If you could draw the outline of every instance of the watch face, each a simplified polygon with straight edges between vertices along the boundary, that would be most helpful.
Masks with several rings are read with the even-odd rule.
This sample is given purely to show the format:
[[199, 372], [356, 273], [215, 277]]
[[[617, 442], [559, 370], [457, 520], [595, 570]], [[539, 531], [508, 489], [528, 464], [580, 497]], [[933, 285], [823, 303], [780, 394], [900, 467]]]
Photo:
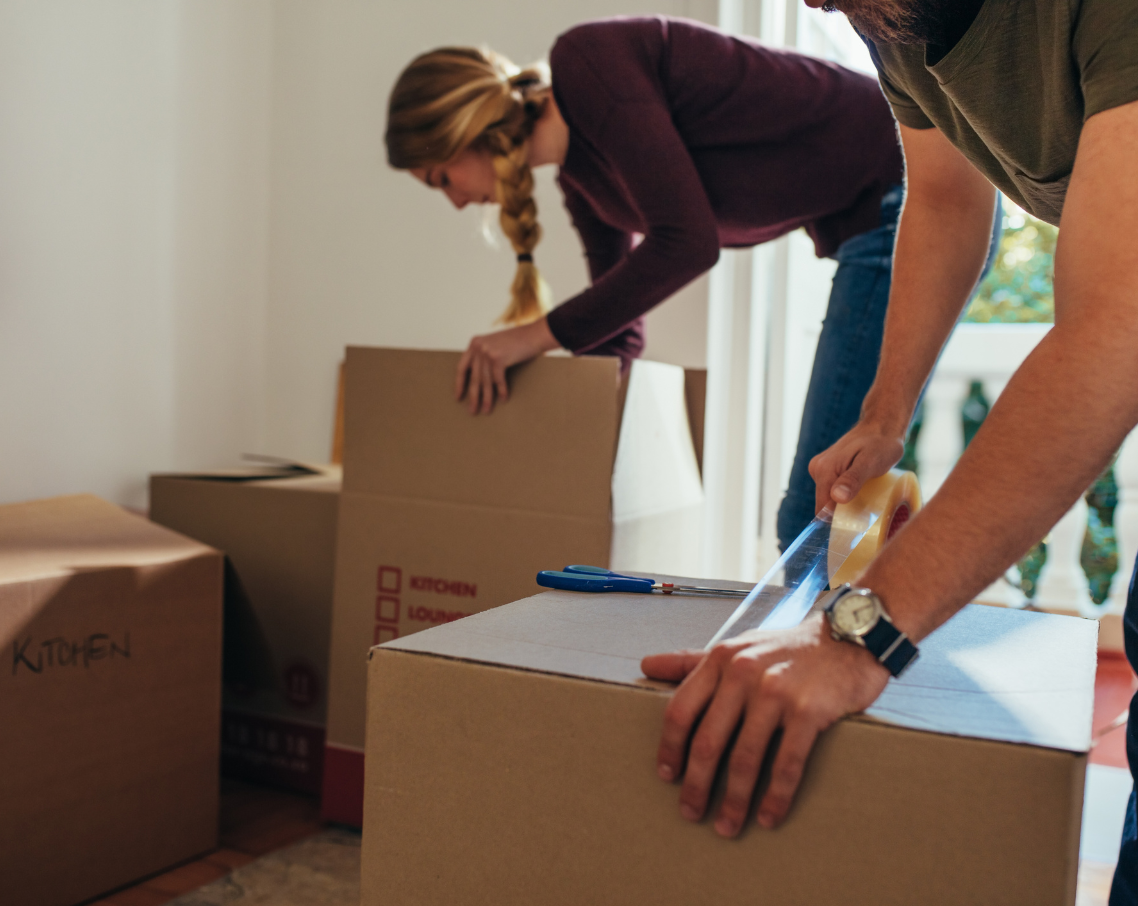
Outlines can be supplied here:
[[881, 612], [881, 604], [875, 595], [854, 592], [845, 595], [834, 605], [831, 616], [833, 626], [842, 636], [862, 636], [877, 622]]

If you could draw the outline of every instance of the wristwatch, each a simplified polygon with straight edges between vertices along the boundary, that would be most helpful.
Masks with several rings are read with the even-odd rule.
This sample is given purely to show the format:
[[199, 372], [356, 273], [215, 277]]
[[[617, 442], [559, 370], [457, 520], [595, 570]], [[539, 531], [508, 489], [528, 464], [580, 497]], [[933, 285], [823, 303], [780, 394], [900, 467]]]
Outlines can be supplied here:
[[919, 652], [906, 635], [894, 626], [879, 597], [870, 590], [845, 583], [830, 591], [823, 599], [822, 606], [829, 620], [832, 637], [836, 640], [849, 642], [863, 646], [873, 654], [881, 664], [887, 668], [894, 677], [898, 677], [917, 659]]

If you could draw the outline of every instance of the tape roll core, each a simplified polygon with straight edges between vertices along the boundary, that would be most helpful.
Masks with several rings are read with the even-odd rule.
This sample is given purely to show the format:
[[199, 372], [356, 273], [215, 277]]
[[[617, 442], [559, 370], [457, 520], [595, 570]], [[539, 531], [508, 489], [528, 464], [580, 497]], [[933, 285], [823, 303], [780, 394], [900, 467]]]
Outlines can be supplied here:
[[828, 568], [831, 588], [846, 582], [856, 583], [880, 551], [922, 506], [919, 483], [914, 473], [895, 469], [884, 475], [866, 482], [854, 500], [836, 507], [831, 530], [828, 554]]
[[895, 512], [889, 526], [889, 530], [887, 534], [886, 541], [891, 540], [897, 532], [909, 519], [911, 515], [911, 509], [907, 503], [903, 503]]

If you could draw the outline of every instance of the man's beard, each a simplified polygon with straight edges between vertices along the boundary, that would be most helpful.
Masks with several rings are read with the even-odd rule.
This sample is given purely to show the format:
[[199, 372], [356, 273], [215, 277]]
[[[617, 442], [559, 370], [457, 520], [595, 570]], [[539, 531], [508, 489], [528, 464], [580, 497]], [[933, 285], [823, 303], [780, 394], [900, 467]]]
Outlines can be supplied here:
[[821, 8], [827, 12], [842, 11], [857, 30], [873, 41], [884, 44], [918, 44], [935, 43], [941, 29], [941, 16], [940, 3], [935, 0], [828, 0]]

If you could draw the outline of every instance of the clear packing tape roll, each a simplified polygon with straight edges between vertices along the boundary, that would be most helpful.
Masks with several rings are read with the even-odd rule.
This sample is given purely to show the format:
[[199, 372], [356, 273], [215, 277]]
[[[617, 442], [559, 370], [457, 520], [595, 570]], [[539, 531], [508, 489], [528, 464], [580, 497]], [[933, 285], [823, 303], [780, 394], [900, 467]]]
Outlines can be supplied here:
[[823, 591], [846, 582], [856, 583], [880, 551], [922, 505], [919, 483], [914, 473], [895, 469], [866, 483], [852, 502], [823, 509], [790, 546], [708, 643], [708, 647], [752, 629], [781, 629], [797, 625], [810, 611]]

